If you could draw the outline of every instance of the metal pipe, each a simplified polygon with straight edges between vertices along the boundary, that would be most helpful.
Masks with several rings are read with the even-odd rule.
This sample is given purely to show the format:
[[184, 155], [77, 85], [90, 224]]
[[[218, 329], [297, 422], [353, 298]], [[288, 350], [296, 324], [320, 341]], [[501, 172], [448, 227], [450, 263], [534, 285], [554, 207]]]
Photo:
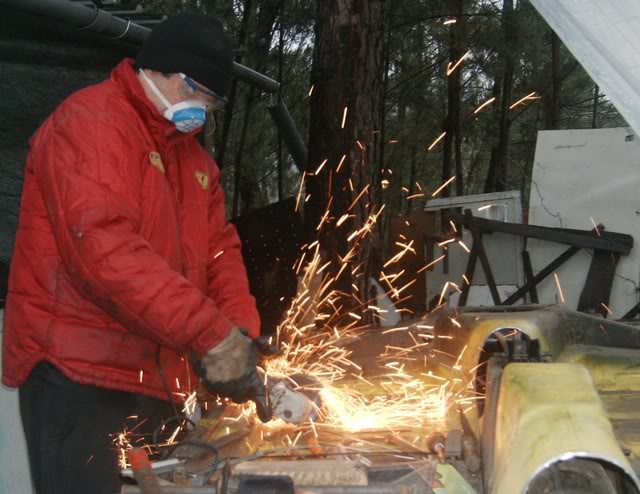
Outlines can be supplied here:
[[268, 93], [273, 94], [277, 93], [280, 87], [280, 83], [244, 65], [234, 62], [233, 71], [234, 75], [239, 79], [256, 87]]
[[[114, 39], [121, 39], [140, 44], [150, 35], [151, 29], [130, 21], [122, 19], [106, 11], [96, 8], [90, 8], [78, 3], [67, 0], [0, 0], [0, 4], [67, 23], [81, 29], [109, 35]], [[233, 73], [239, 79], [255, 86], [264, 91], [272, 94], [278, 92], [280, 84], [276, 81], [241, 64], [234, 62]]]
[[[0, 4], [67, 23], [81, 29], [109, 35], [114, 39], [120, 39], [140, 44], [149, 36], [151, 29], [130, 21], [122, 19], [96, 7], [92, 8], [67, 0], [0, 0]], [[269, 111], [294, 161], [301, 172], [307, 169], [307, 152], [305, 144], [298, 131], [292, 118], [283, 102], [280, 102], [274, 106], [269, 106]], [[277, 81], [234, 61], [233, 73], [238, 79], [252, 85], [269, 94], [277, 94], [281, 86]]]
[[277, 104], [268, 106], [269, 113], [276, 124], [283, 139], [293, 159], [301, 173], [307, 170], [308, 162], [308, 156], [306, 147], [290, 114], [284, 102], [281, 99]]
[[[114, 39], [120, 39], [140, 44], [150, 35], [151, 29], [120, 18], [96, 7], [92, 8], [67, 0], [0, 0], [0, 4], [67, 23], [80, 29], [109, 35]], [[307, 149], [285, 104], [281, 101], [273, 106], [269, 106], [269, 111], [288, 149], [300, 172], [306, 171], [307, 163]], [[239, 63], [233, 62], [233, 74], [240, 80], [270, 94], [276, 94], [280, 89], [280, 83]]]
[[150, 33], [150, 29], [112, 15], [95, 7], [93, 9], [80, 4], [66, 0], [0, 0], [0, 4], [67, 23], [79, 28], [110, 35], [115, 38], [124, 39], [138, 43], [142, 43]]

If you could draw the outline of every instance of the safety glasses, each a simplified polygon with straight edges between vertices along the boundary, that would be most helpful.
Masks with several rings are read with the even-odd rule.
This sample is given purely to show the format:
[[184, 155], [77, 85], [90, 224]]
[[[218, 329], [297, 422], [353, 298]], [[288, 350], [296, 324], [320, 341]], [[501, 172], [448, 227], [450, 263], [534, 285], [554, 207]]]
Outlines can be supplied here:
[[214, 92], [202, 86], [197, 83], [192, 79], [183, 73], [179, 73], [180, 76], [186, 83], [193, 92], [199, 92], [205, 95], [210, 98], [213, 98], [213, 101], [209, 102], [206, 107], [208, 112], [214, 112], [219, 110], [223, 108], [227, 102], [227, 99], [218, 95]]

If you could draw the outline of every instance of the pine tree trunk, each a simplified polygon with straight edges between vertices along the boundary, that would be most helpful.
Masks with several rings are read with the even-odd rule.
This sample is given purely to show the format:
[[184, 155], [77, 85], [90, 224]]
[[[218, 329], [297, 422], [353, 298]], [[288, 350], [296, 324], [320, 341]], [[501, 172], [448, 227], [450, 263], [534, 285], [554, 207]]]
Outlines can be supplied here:
[[[462, 171], [461, 142], [460, 130], [461, 126], [461, 76], [463, 69], [461, 64], [455, 71], [448, 76], [448, 103], [444, 129], [446, 133], [444, 140], [442, 175], [443, 182], [452, 177], [452, 164], [455, 158], [456, 195], [463, 195], [463, 187], [464, 179]], [[462, 16], [464, 7], [463, 0], [453, 0], [453, 11], [458, 21], [450, 27], [450, 40], [449, 44], [450, 54], [450, 65], [454, 66], [464, 54], [462, 46], [463, 36], [463, 29], [462, 25], [464, 21]], [[448, 187], [441, 192], [442, 197], [448, 197], [450, 193]]]
[[553, 130], [558, 129], [560, 124], [561, 110], [560, 101], [561, 103], [561, 91], [563, 78], [561, 72], [561, 40], [553, 30], [551, 33], [551, 44], [552, 48], [551, 53], [551, 60], [552, 96], [550, 108], [548, 113], [547, 130]]
[[504, 0], [502, 20], [505, 37], [504, 56], [504, 74], [502, 88], [502, 96], [499, 129], [499, 136], [495, 159], [495, 176], [494, 191], [504, 191], [509, 187], [508, 166], [508, 150], [509, 144], [511, 123], [510, 116], [510, 108], [512, 96], [513, 81], [515, 66], [515, 55], [517, 39], [516, 23], [514, 9], [514, 4], [513, 0]]
[[[362, 225], [371, 212], [373, 193], [372, 189], [377, 180], [377, 165], [371, 160], [374, 155], [374, 131], [378, 130], [383, 28], [383, 0], [323, 0], [319, 2], [316, 26], [316, 39], [311, 81], [315, 88], [311, 101], [309, 148], [309, 170], [312, 174], [326, 158], [327, 163], [317, 176], [307, 176], [307, 193], [312, 195], [305, 207], [305, 225], [310, 239], [318, 236], [317, 228], [327, 209], [331, 212], [320, 231], [320, 241], [330, 261], [333, 272], [338, 270], [341, 262], [338, 256], [345, 256], [351, 247], [347, 237]], [[370, 262], [370, 240], [363, 241], [354, 259], [336, 282], [336, 288], [347, 294], [353, 293], [352, 282], [357, 285], [361, 300], [368, 297]], [[356, 215], [337, 227], [336, 222], [345, 213]], [[368, 190], [353, 207], [352, 202], [368, 186]], [[347, 155], [339, 172], [337, 168], [343, 155]], [[350, 272], [361, 264], [355, 277]], [[342, 127], [346, 107], [346, 118]]]

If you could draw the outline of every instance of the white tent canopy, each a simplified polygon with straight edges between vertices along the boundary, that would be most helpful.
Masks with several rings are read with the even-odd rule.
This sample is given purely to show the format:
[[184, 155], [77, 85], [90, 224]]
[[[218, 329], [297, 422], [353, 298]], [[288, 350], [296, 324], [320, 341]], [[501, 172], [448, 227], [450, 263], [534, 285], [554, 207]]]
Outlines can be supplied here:
[[577, 59], [603, 91], [634, 130], [640, 136], [640, 0], [531, 0], [532, 3]]

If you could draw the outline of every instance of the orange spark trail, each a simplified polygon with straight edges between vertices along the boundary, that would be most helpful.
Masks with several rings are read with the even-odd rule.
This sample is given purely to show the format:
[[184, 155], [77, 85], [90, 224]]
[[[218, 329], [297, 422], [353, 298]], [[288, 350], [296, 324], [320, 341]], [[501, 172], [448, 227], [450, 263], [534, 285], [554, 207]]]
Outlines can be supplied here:
[[455, 180], [455, 178], [457, 177], [453, 176], [450, 178], [444, 183], [434, 192], [433, 191], [432, 197], [436, 197], [439, 193], [451, 183]]
[[427, 150], [430, 151], [444, 138], [447, 133], [446, 131], [445, 131], [429, 146]]
[[485, 107], [495, 102], [496, 98], [497, 97], [493, 97], [491, 98], [479, 106], [474, 112], [474, 114], [476, 114], [483, 110]]

